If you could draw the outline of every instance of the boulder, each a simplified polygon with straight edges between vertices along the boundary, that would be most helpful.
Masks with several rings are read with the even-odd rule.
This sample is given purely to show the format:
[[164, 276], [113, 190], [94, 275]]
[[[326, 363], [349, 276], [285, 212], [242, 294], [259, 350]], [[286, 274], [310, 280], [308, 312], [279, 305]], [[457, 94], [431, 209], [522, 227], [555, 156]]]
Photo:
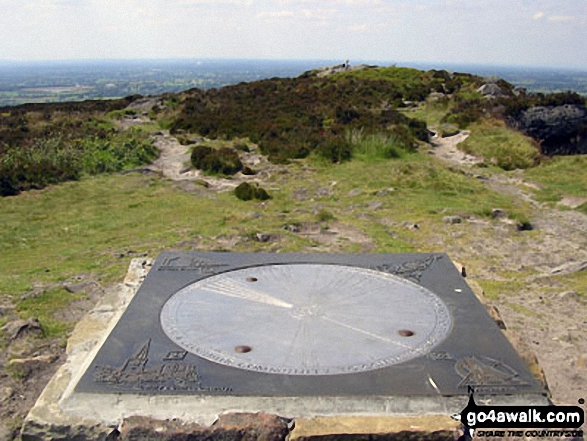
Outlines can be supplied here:
[[492, 208], [492, 218], [497, 219], [503, 219], [508, 217], [508, 215], [506, 211], [502, 209], [498, 208], [494, 208], [493, 210]]
[[559, 266], [551, 270], [551, 275], [562, 275], [576, 273], [587, 269], [587, 259], [582, 261], [574, 262], [569, 262]]
[[283, 226], [283, 229], [293, 233], [299, 233], [301, 230], [300, 226], [296, 224], [287, 224]]
[[386, 196], [390, 194], [395, 191], [395, 189], [391, 187], [383, 189], [382, 189], [375, 192], [375, 195], [378, 196]]
[[[87, 281], [83, 282], [80, 282], [67, 285], [64, 286], [65, 290], [70, 293], [72, 294], [76, 294], [93, 290], [96, 286], [96, 283], [91, 281]], [[129, 250], [128, 255], [133, 254]]]
[[367, 209], [372, 210], [376, 210], [380, 208], [383, 204], [383, 203], [379, 201], [374, 201], [376, 202], [372, 202], [367, 205]]
[[459, 216], [447, 216], [443, 217], [443, 222], [446, 224], [452, 225], [455, 224], [459, 224], [462, 222], [462, 218]]
[[273, 237], [269, 234], [261, 233], [256, 233], [255, 236], [256, 241], [264, 243], [269, 242], [272, 238]]
[[485, 97], [490, 98], [496, 98], [501, 96], [505, 96], [507, 94], [495, 83], [487, 83], [478, 88], [477, 91]]
[[17, 339], [19, 337], [25, 334], [32, 333], [41, 333], [42, 329], [41, 325], [36, 318], [30, 318], [25, 320], [21, 319], [9, 322], [0, 329], [8, 335], [11, 340]]
[[532, 107], [522, 112], [514, 124], [520, 130], [540, 143], [542, 153], [549, 156], [558, 155], [581, 154], [587, 153], [587, 107], [579, 105], [563, 105], [552, 107], [544, 107], [540, 106]]
[[442, 100], [446, 98], [446, 94], [439, 92], [433, 92], [429, 94], [428, 99], [432, 101], [437, 101]]

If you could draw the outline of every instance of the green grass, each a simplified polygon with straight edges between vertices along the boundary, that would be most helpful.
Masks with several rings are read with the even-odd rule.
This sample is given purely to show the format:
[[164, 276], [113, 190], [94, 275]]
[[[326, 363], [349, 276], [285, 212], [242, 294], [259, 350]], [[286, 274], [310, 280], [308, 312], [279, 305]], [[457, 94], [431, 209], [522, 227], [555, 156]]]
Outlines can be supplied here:
[[404, 156], [408, 153], [408, 148], [402, 144], [398, 137], [393, 134], [377, 133], [366, 133], [362, 130], [354, 129], [347, 132], [346, 136], [346, 140], [351, 147], [353, 156], [363, 161], [371, 163], [379, 162], [386, 159], [397, 158]]
[[[352, 190], [359, 187], [362, 191], [361, 202], [365, 205], [377, 201], [383, 201], [383, 206], [372, 216], [390, 219], [399, 222], [407, 221], [422, 222], [437, 226], [442, 224], [442, 217], [452, 214], [467, 214], [487, 218], [491, 217], [492, 208], [499, 206], [519, 216], [528, 215], [530, 209], [522, 204], [516, 204], [508, 197], [489, 190], [477, 180], [450, 169], [443, 163], [420, 153], [414, 153], [399, 159], [392, 159], [375, 163], [355, 159], [334, 167], [318, 164], [316, 176], [325, 186], [329, 182], [336, 182], [336, 195], [319, 201], [327, 205], [324, 208], [334, 213], [338, 219], [359, 226], [370, 235], [376, 234], [379, 227], [370, 221], [363, 221], [357, 218], [356, 213], [346, 214], [344, 207], [355, 203], [357, 199], [347, 195]], [[375, 196], [376, 191], [391, 187], [396, 190], [383, 198]]]
[[[573, 156], [560, 156], [545, 160], [537, 167], [526, 171], [525, 175], [527, 180], [538, 183], [541, 188], [535, 192], [538, 200], [546, 202], [555, 202], [561, 200], [564, 196], [587, 197], [587, 155], [575, 155]], [[587, 206], [583, 205], [578, 209], [587, 213]]]
[[332, 213], [324, 209], [322, 209], [317, 213], [316, 217], [319, 222], [327, 222], [333, 220], [335, 217]]
[[570, 291], [575, 291], [579, 296], [585, 300], [587, 300], [587, 271], [582, 271], [570, 274], [561, 276], [556, 276], [552, 278], [553, 281], [559, 289], [559, 292]]
[[408, 109], [398, 109], [401, 113], [410, 118], [425, 121], [429, 127], [439, 127], [443, 118], [446, 114], [448, 110], [448, 103], [437, 103], [428, 101], [424, 103], [421, 103], [419, 107]]
[[106, 117], [111, 119], [116, 120], [122, 119], [127, 116], [135, 116], [138, 114], [137, 110], [133, 109], [119, 109], [121, 110], [116, 110], [106, 113]]
[[0, 209], [3, 227], [0, 233], [0, 248], [11, 251], [0, 255], [0, 292], [17, 295], [30, 288], [32, 281], [51, 282], [62, 280], [83, 271], [100, 273], [105, 280], [113, 280], [120, 277], [127, 262], [119, 262], [115, 255], [119, 251], [131, 248], [139, 252], [148, 252], [165, 244], [174, 243], [192, 234], [212, 235], [220, 231], [216, 220], [223, 217], [223, 208], [207, 199], [197, 199], [177, 191], [160, 181], [147, 179], [139, 176], [102, 175], [94, 178], [88, 178], [55, 186], [43, 191], [26, 192], [16, 197], [0, 198]]
[[332, 78], [335, 79], [341, 76], [347, 76], [363, 80], [386, 80], [401, 84], [408, 83], [420, 82], [425, 78], [429, 77], [429, 74], [416, 69], [396, 67], [385, 67], [387, 68], [367, 69], [355, 71], [350, 71], [333, 75]]
[[[430, 87], [431, 74], [427, 72], [423, 72], [415, 69], [408, 68], [388, 67], [389, 68], [368, 69], [355, 71], [351, 71], [335, 74], [330, 77], [334, 82], [341, 78], [353, 78], [359, 81], [387, 81], [392, 82], [395, 87], [401, 92], [406, 100], [422, 100], [421, 92], [425, 96]], [[412, 93], [416, 90], [420, 91], [417, 99], [416, 96], [412, 97]]]
[[[274, 173], [266, 186], [273, 198], [265, 202], [239, 201], [231, 192], [217, 193], [202, 188], [191, 194], [162, 179], [134, 174], [104, 174], [0, 199], [0, 248], [7, 251], [0, 254], [0, 293], [11, 297], [19, 314], [24, 317], [35, 316], [40, 320], [48, 336], [66, 335], [72, 325], [55, 319], [55, 313], [75, 297], [61, 289], [52, 289], [40, 296], [22, 300], [21, 296], [36, 286], [51, 286], [83, 274], [105, 285], [122, 280], [131, 257], [119, 258], [130, 250], [155, 257], [163, 250], [202, 250], [306, 252], [330, 250], [313, 238], [284, 230], [283, 225], [328, 222], [330, 227], [344, 226], [371, 240], [368, 252], [444, 251], [441, 247], [427, 244], [426, 238], [444, 228], [442, 217], [452, 214], [466, 214], [490, 219], [491, 209], [498, 206], [511, 213], [528, 214], [528, 208], [488, 189], [475, 179], [450, 169], [443, 163], [424, 154], [412, 153], [399, 158], [375, 162], [356, 159], [337, 165], [307, 160], [292, 161], [287, 167], [288, 174]], [[334, 250], [341, 252], [365, 252], [364, 244], [356, 240], [340, 238]], [[278, 241], [265, 243], [254, 240], [257, 232], [279, 237]], [[404, 222], [417, 223], [422, 227], [417, 232], [398, 226]], [[312, 194], [305, 200], [296, 199], [293, 194], [303, 188]], [[376, 191], [392, 187], [396, 190], [378, 197]], [[355, 187], [363, 190], [359, 197], [348, 196]], [[376, 210], [367, 210], [368, 204], [382, 203]], [[319, 188], [330, 188], [331, 192], [317, 193]]]
[[468, 153], [485, 159], [485, 163], [495, 165], [504, 170], [524, 169], [532, 167], [538, 164], [539, 158], [539, 151], [537, 145], [529, 138], [516, 131], [505, 126], [505, 123], [493, 120], [484, 120], [473, 124], [469, 127], [471, 134], [464, 142], [459, 144], [458, 148]]
[[500, 296], [506, 296], [511, 293], [517, 293], [526, 287], [526, 285], [523, 281], [517, 280], [515, 278], [508, 278], [508, 280], [497, 280], [493, 279], [489, 280], [479, 280], [479, 283], [483, 290], [486, 297], [491, 300], [498, 300]]
[[538, 313], [522, 305], [521, 305], [514, 303], [509, 303], [509, 307], [513, 310], [519, 313], [524, 315], [529, 316], [541, 317], [541, 314]]
[[65, 308], [70, 302], [84, 298], [82, 294], [72, 294], [61, 288], [53, 288], [35, 297], [31, 297], [24, 300], [19, 303], [16, 310], [22, 318], [28, 318], [33, 317], [38, 319], [41, 324], [44, 336], [49, 337], [62, 336], [68, 331], [72, 329], [75, 323], [60, 321], [52, 315], [63, 308]]

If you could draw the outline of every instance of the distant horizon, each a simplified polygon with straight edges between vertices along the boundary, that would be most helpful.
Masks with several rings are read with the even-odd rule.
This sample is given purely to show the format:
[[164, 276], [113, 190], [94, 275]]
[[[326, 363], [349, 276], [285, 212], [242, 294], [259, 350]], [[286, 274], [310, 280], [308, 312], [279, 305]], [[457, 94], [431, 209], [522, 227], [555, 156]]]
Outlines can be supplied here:
[[0, 0], [0, 60], [112, 60], [199, 59], [203, 58], [265, 60], [390, 60], [394, 63], [422, 63], [442, 66], [447, 64], [505, 66], [587, 70], [587, 58], [584, 44], [587, 39], [587, 2], [583, 0], [542, 0], [538, 2], [501, 0], [142, 0]]
[[[322, 62], [337, 64], [346, 61], [338, 58], [240, 58], [218, 57], [162, 57], [158, 58], [73, 58], [51, 59], [0, 59], [0, 65], [15, 65], [69, 64], [100, 63], [167, 62], [204, 62], [208, 61], [221, 62], [281, 62], [302, 63], [307, 62], [311, 63]], [[452, 66], [511, 69], [551, 70], [587, 72], [587, 67], [522, 64], [513, 64], [443, 61], [423, 61], [389, 60], [350, 59], [350, 65], [371, 64], [381, 67], [395, 66], [413, 68], [435, 66], [441, 69], [445, 66]]]

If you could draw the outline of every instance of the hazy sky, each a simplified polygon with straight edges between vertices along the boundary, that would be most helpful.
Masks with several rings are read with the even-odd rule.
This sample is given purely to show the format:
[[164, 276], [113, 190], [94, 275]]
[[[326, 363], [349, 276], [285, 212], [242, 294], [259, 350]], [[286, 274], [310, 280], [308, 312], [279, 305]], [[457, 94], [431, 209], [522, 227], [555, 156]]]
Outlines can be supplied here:
[[587, 0], [0, 0], [0, 60], [135, 58], [175, 58], [180, 57], [233, 58], [372, 59], [390, 61], [409, 61], [574, 67], [587, 68]]

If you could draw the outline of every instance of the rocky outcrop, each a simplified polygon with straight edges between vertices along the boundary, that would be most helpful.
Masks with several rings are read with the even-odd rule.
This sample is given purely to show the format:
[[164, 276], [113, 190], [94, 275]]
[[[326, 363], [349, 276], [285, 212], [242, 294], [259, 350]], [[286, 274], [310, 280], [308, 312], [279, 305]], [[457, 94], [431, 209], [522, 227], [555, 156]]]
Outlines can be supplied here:
[[0, 329], [7, 334], [10, 339], [13, 340], [25, 334], [34, 333], [41, 333], [42, 331], [41, 325], [36, 318], [30, 318], [25, 320], [21, 319], [9, 322]]
[[508, 95], [500, 88], [499, 84], [493, 83], [486, 83], [476, 90], [485, 97], [491, 98], [495, 98]]
[[513, 125], [540, 143], [542, 153], [549, 156], [558, 155], [583, 154], [587, 153], [587, 107], [578, 105], [564, 105], [552, 107], [532, 107], [522, 112]]

